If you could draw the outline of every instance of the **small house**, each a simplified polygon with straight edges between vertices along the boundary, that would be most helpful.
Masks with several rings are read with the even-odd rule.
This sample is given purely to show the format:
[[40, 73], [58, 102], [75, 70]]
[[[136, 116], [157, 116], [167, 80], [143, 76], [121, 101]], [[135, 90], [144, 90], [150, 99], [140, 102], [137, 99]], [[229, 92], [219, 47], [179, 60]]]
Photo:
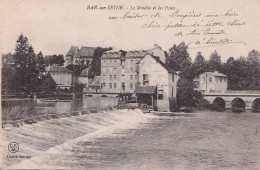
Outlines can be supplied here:
[[49, 66], [46, 70], [47, 73], [49, 73], [56, 83], [58, 88], [63, 89], [69, 89], [71, 87], [72, 81], [72, 72], [66, 68], [61, 66]]
[[213, 72], [206, 72], [200, 75], [199, 76], [199, 91], [201, 91], [203, 93], [225, 93], [227, 90], [227, 85], [228, 87], [227, 80], [227, 76], [217, 71]]
[[178, 78], [177, 74], [163, 63], [159, 58], [149, 54], [145, 55], [140, 61], [138, 67], [138, 84], [135, 90], [136, 97], [138, 103], [144, 103], [150, 106], [153, 106], [155, 110], [162, 111], [170, 111], [175, 109], [175, 105], [177, 88], [177, 84]]

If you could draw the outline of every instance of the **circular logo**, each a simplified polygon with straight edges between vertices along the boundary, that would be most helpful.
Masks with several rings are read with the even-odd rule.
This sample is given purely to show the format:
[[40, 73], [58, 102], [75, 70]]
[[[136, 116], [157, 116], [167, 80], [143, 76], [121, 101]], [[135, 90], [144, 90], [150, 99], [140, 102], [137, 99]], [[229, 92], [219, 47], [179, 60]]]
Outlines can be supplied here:
[[19, 150], [19, 146], [18, 143], [14, 142], [11, 142], [10, 144], [9, 142], [8, 149], [11, 153], [15, 153]]

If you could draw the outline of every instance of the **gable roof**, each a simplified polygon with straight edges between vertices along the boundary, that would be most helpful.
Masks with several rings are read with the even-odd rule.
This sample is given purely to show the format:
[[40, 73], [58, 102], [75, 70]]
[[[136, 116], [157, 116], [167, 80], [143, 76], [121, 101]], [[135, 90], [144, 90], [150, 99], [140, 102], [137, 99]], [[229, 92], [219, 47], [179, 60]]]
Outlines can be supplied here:
[[202, 76], [204, 74], [209, 74], [213, 76], [220, 77], [229, 77], [225, 75], [224, 74], [217, 71], [213, 71], [215, 72], [207, 72], [203, 73], [200, 75], [198, 76]]
[[52, 66], [48, 68], [47, 71], [48, 72], [58, 72], [67, 73], [71, 73], [71, 71], [64, 67], [60, 66]]
[[74, 56], [77, 52], [79, 49], [77, 46], [72, 46], [69, 51], [68, 50], [67, 56]]
[[155, 61], [156, 59], [157, 64], [158, 63], [170, 73], [172, 73], [176, 74], [176, 72], [169, 67], [159, 59], [159, 57], [154, 56], [150, 54], [148, 54], [144, 56], [139, 62], [139, 63], [147, 56], [151, 56]]
[[156, 86], [149, 86], [143, 85], [145, 86], [140, 85], [138, 86], [136, 86], [135, 93], [142, 94], [154, 94], [156, 90]]
[[84, 69], [83, 69], [80, 74], [79, 77], [88, 77], [88, 68]]
[[100, 86], [101, 84], [101, 77], [100, 76], [96, 76], [92, 79], [89, 79], [89, 86]]
[[80, 56], [83, 57], [93, 57], [95, 49], [97, 48], [93, 47], [90, 47], [82, 46], [79, 52], [80, 52]]

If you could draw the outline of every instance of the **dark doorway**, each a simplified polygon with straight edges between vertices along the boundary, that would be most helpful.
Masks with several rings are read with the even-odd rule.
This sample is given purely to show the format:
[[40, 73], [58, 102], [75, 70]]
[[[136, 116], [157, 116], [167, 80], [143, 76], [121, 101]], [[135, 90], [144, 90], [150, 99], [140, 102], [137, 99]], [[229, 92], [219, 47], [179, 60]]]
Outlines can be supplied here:
[[256, 98], [258, 99], [253, 100], [252, 105], [252, 110], [258, 112], [260, 112], [260, 98]]
[[217, 97], [213, 102], [213, 109], [219, 111], [224, 111], [225, 109], [225, 104], [226, 106], [224, 99], [220, 97]]
[[232, 109], [234, 112], [244, 112], [245, 110], [245, 103], [243, 99], [239, 98], [234, 98], [236, 99], [233, 99], [231, 103]]

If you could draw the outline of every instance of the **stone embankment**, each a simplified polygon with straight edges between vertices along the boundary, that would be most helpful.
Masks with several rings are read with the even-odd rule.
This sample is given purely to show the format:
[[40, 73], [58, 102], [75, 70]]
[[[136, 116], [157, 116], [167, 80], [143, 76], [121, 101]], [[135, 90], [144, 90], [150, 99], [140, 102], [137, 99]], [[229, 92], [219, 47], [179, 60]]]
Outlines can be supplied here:
[[109, 107], [105, 108], [93, 108], [85, 110], [71, 111], [69, 112], [71, 113], [61, 113], [57, 114], [57, 113], [50, 114], [46, 114], [34, 116], [27, 118], [16, 120], [12, 120], [4, 121], [3, 119], [2, 124], [2, 128], [13, 126], [14, 127], [19, 127], [23, 125], [24, 124], [33, 124], [38, 122], [41, 121], [53, 119], [56, 119], [64, 117], [68, 117], [82, 115], [93, 113], [96, 113], [109, 110], [114, 110], [117, 108], [115, 107]]

